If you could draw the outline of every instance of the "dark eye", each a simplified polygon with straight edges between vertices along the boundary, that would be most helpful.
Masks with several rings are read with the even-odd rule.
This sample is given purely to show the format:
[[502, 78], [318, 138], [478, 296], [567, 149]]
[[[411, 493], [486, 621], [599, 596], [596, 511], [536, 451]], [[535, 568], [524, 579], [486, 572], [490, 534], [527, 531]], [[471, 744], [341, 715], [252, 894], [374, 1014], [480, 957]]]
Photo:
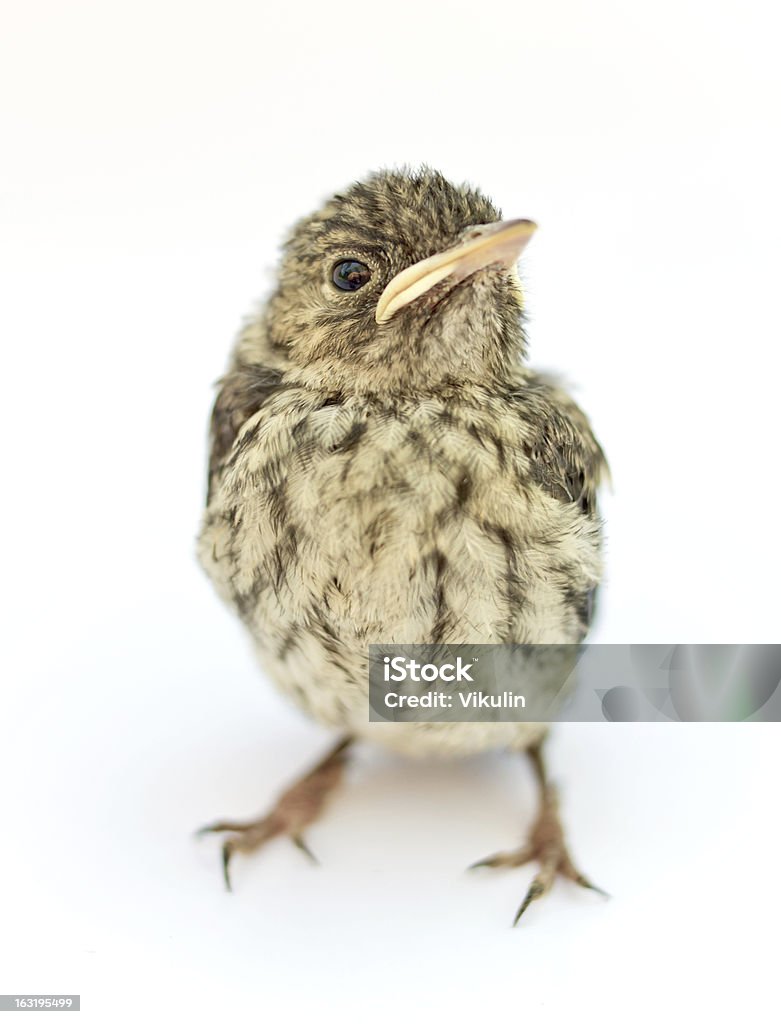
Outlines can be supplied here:
[[355, 291], [367, 283], [371, 277], [371, 271], [365, 264], [352, 260], [345, 260], [336, 264], [332, 273], [332, 280], [339, 289], [346, 291]]

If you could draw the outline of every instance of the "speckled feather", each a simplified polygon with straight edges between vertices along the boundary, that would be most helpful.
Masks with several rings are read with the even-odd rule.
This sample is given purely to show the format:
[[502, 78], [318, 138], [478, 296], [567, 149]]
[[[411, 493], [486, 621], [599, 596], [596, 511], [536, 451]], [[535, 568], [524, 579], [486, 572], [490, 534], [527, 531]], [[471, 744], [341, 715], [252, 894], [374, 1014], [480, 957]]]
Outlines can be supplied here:
[[[276, 290], [258, 316], [242, 332], [220, 387], [212, 419], [209, 498], [199, 542], [200, 560], [221, 594], [246, 624], [267, 673], [292, 699], [321, 722], [410, 753], [464, 753], [496, 746], [522, 748], [538, 738], [546, 727], [519, 723], [384, 724], [368, 722], [368, 644], [376, 643], [578, 642], [586, 635], [601, 571], [601, 528], [595, 496], [606, 462], [583, 413], [559, 385], [526, 369], [521, 295], [517, 274], [490, 267], [449, 292], [433, 289], [381, 326], [373, 321], [377, 298], [387, 281], [405, 267], [456, 244], [469, 226], [499, 220], [499, 213], [485, 197], [427, 170], [380, 173], [330, 200], [321, 211], [296, 225], [285, 247]], [[360, 259], [372, 268], [372, 282], [354, 294], [339, 293], [330, 282], [331, 267], [340, 258]]]

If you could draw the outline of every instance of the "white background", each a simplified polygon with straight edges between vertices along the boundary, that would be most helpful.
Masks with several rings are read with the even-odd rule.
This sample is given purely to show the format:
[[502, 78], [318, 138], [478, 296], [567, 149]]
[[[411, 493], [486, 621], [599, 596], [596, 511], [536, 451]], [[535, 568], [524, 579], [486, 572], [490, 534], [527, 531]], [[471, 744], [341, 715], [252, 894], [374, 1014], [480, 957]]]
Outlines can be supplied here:
[[604, 504], [609, 526], [608, 581], [595, 638], [607, 642], [773, 642], [777, 637], [779, 560], [777, 443], [779, 230], [778, 37], [766, 3], [708, 2], [307, 3], [4, 1], [0, 70], [2, 210], [3, 684], [0, 759], [0, 992], [81, 992], [84, 1020], [373, 1019], [687, 1020], [696, 1015], [771, 1019], [781, 890], [778, 882], [778, 726], [564, 726], [550, 749], [574, 849], [585, 870], [615, 895], [608, 904], [561, 881], [514, 932], [507, 927], [532, 871], [471, 878], [461, 869], [474, 859], [519, 842], [534, 810], [527, 770], [500, 756], [459, 763], [410, 763], [362, 750], [344, 789], [309, 837], [323, 865], [317, 870], [283, 842], [236, 866], [234, 895], [222, 892], [216, 843], [190, 839], [194, 827], [219, 815], [253, 815], [331, 740], [285, 705], [260, 677], [239, 627], [219, 604], [194, 561], [211, 393], [242, 317], [267, 290], [283, 230], [332, 191], [378, 166], [423, 161], [484, 188], [510, 216], [532, 217], [542, 226], [524, 261], [533, 363], [564, 372], [591, 415], [611, 459], [616, 491]]

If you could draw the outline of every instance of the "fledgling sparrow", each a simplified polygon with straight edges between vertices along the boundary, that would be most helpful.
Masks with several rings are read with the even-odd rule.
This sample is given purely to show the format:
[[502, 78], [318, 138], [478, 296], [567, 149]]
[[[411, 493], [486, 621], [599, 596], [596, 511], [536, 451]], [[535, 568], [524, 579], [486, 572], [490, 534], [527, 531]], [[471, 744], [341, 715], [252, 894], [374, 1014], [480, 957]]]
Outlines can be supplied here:
[[301, 708], [344, 737], [322, 762], [283, 794], [271, 813], [254, 822], [220, 821], [204, 830], [230, 833], [222, 849], [227, 883], [229, 857], [284, 834], [303, 846], [303, 834], [340, 778], [350, 742], [364, 738], [408, 754], [462, 755], [497, 747], [529, 752], [542, 789], [539, 814], [525, 847], [478, 862], [487, 866], [515, 866], [537, 858], [541, 867], [515, 917], [548, 890], [557, 872], [593, 889], [570, 859], [560, 824], [555, 789], [547, 782], [541, 750], [547, 724], [510, 722], [378, 723], [368, 717], [368, 646], [373, 643], [579, 643], [587, 633], [601, 571], [601, 528], [595, 497], [606, 462], [584, 414], [560, 386], [525, 366], [524, 303], [515, 263], [536, 227], [527, 220], [502, 221], [496, 207], [476, 189], [455, 186], [437, 172], [379, 172], [334, 197], [295, 226], [284, 247], [275, 289], [257, 318], [242, 331], [219, 389], [212, 416], [208, 500], [199, 540], [200, 561], [221, 595], [245, 622], [266, 672]]

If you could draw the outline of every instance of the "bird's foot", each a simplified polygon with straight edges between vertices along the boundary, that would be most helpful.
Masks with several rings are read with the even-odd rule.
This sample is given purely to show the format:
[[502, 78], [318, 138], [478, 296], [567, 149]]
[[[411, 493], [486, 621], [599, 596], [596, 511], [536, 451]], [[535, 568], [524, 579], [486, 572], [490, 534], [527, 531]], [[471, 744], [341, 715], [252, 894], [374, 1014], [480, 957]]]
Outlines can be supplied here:
[[230, 832], [222, 847], [223, 872], [226, 888], [231, 892], [230, 869], [231, 859], [236, 852], [249, 853], [259, 848], [275, 837], [287, 835], [313, 862], [317, 862], [303, 839], [304, 830], [320, 815], [327, 797], [341, 781], [351, 739], [347, 738], [339, 742], [324, 759], [299, 780], [282, 793], [270, 813], [255, 820], [244, 822], [222, 820], [201, 828], [197, 835]]
[[499, 853], [474, 863], [471, 868], [517, 867], [536, 860], [540, 865], [514, 918], [512, 926], [516, 925], [531, 903], [545, 895], [550, 889], [557, 875], [562, 875], [583, 887], [594, 891], [607, 898], [608, 894], [591, 882], [575, 865], [568, 849], [559, 815], [558, 800], [555, 788], [546, 781], [540, 748], [536, 748], [530, 752], [542, 788], [540, 809], [526, 844], [517, 850]]

